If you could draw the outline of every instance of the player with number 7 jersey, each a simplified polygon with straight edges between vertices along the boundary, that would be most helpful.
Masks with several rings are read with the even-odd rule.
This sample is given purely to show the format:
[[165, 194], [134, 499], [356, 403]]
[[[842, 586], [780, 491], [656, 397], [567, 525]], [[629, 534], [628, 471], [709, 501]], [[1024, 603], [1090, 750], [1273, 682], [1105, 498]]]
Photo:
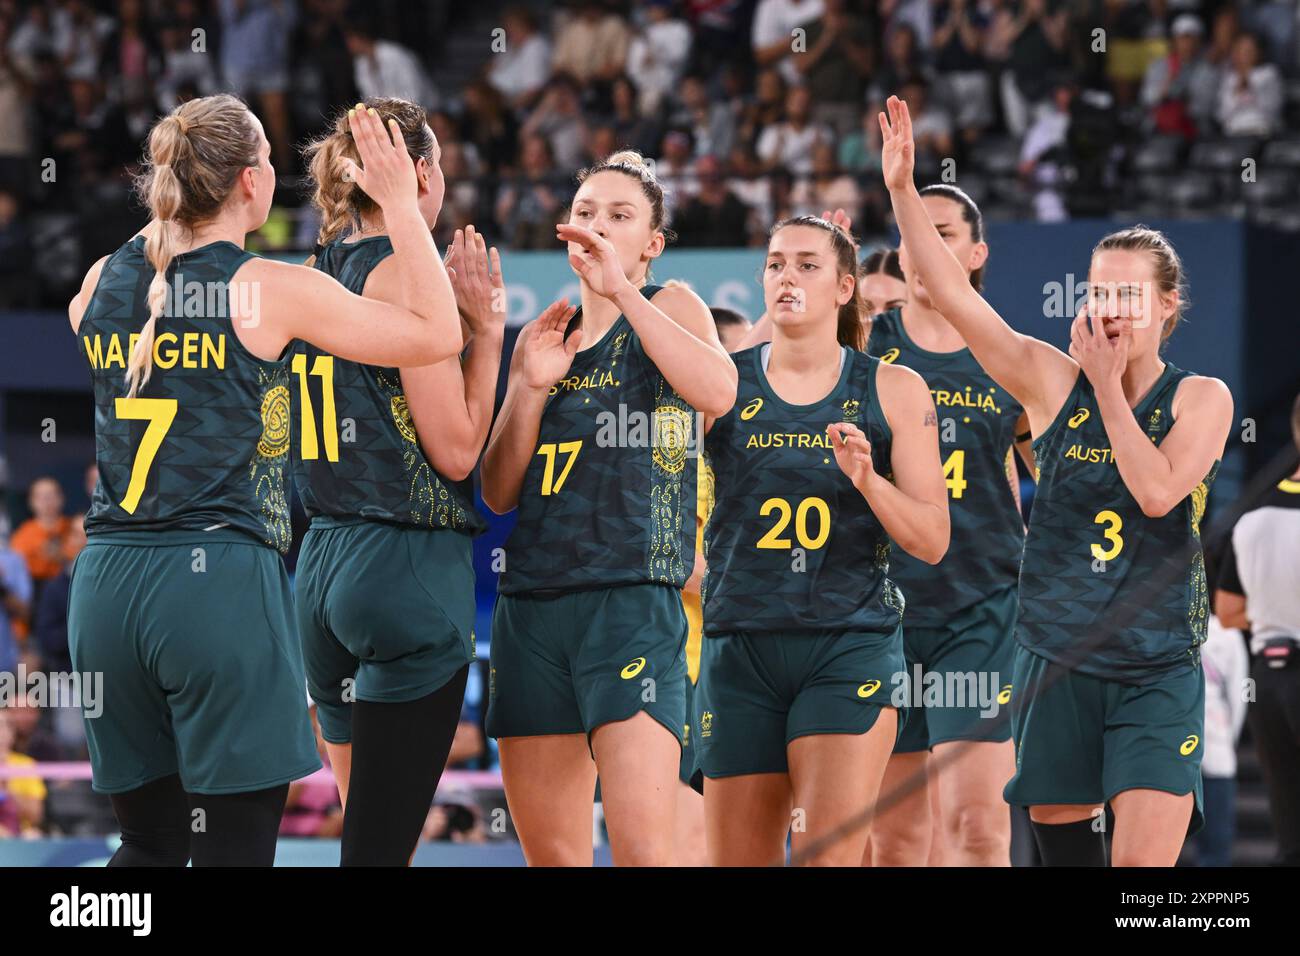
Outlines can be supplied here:
[[[142, 182], [153, 219], [138, 235], [90, 268], [68, 314], [93, 381], [98, 481], [87, 523], [88, 541], [73, 570], [69, 599], [69, 648], [75, 670], [104, 674], [103, 714], [85, 721], [95, 790], [110, 794], [124, 837], [109, 865], [271, 865], [289, 782], [320, 767], [304, 694], [305, 674], [282, 554], [291, 544], [285, 480], [291, 441], [289, 343], [302, 338], [358, 361], [435, 363], [455, 356], [461, 343], [451, 289], [415, 203], [414, 171], [397, 131], [390, 137], [376, 116], [357, 112], [348, 120], [361, 146], [355, 182], [386, 210], [411, 309], [362, 299], [323, 273], [245, 252], [245, 236], [265, 222], [276, 183], [268, 143], [255, 116], [235, 97], [220, 95], [188, 101], [154, 125]], [[208, 825], [191, 832], [188, 815], [201, 805]]]

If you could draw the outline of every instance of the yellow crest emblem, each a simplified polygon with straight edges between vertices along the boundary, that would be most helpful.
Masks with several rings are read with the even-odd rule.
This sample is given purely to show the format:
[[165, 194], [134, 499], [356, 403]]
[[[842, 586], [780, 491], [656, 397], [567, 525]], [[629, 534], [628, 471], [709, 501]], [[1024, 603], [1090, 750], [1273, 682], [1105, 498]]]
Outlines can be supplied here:
[[711, 730], [713, 719], [713, 714], [709, 711], [705, 710], [701, 716], [701, 730], [707, 735]]
[[402, 436], [408, 442], [417, 443], [417, 436], [410, 413], [408, 404], [404, 395], [396, 395], [391, 398], [390, 405], [391, 414], [395, 425]]
[[268, 390], [264, 395], [260, 411], [263, 431], [257, 446], [259, 454], [267, 458], [274, 458], [283, 455], [288, 451], [290, 431], [290, 394], [288, 388], [281, 384]]
[[844, 421], [849, 422], [856, 420], [860, 410], [860, 402], [856, 399], [846, 399], [842, 407]]
[[686, 410], [676, 406], [659, 406], [654, 412], [654, 440], [653, 457], [656, 464], [666, 472], [677, 474], [683, 470], [685, 464], [691, 431], [691, 416]]

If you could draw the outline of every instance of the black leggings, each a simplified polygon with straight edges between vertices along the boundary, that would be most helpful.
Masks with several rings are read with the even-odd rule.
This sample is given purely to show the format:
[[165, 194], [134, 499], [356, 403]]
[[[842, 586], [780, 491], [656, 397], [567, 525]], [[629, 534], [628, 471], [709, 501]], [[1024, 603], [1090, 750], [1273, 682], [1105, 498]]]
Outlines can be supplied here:
[[110, 796], [122, 831], [122, 842], [108, 866], [183, 866], [192, 859], [194, 866], [271, 866], [274, 861], [276, 840], [289, 784], [256, 791], [216, 795], [186, 793], [177, 775], [170, 775], [128, 792]]
[[1253, 662], [1251, 671], [1256, 687], [1256, 700], [1248, 706], [1247, 714], [1268, 793], [1271, 816], [1278, 844], [1278, 865], [1300, 866], [1300, 660], [1294, 659], [1300, 652], [1293, 652], [1293, 660], [1286, 668], [1272, 669], [1260, 658]]
[[342, 835], [341, 866], [406, 866], [416, 846], [452, 745], [462, 706], [469, 668], [466, 664], [439, 690], [411, 702], [386, 703], [356, 700], [351, 706], [352, 760]]

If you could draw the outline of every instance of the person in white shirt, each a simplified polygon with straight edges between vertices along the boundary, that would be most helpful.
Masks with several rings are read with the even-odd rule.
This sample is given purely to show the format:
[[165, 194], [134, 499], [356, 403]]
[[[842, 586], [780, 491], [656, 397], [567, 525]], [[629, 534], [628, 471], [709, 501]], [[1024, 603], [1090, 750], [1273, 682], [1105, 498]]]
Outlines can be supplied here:
[[526, 107], [541, 90], [550, 74], [551, 48], [549, 41], [539, 32], [533, 11], [526, 7], [515, 7], [506, 11], [502, 19], [505, 49], [499, 52], [494, 49], [487, 75], [488, 81], [517, 109]]
[[418, 58], [412, 51], [394, 42], [377, 39], [362, 27], [350, 24], [345, 31], [345, 38], [349, 52], [353, 58], [355, 84], [362, 98], [381, 97], [401, 98], [420, 104], [427, 110], [438, 109], [439, 97]]
[[760, 0], [755, 11], [751, 34], [754, 58], [759, 67], [777, 66], [787, 83], [798, 84], [803, 80], [793, 62], [794, 30], [808, 25], [824, 14], [823, 0]]
[[1224, 134], [1232, 136], [1271, 136], [1279, 130], [1283, 103], [1283, 91], [1281, 77], [1274, 65], [1262, 63], [1261, 42], [1252, 34], [1244, 33], [1234, 41], [1230, 65], [1221, 82], [1218, 103], [1218, 119]]
[[628, 74], [640, 90], [639, 107], [644, 116], [657, 114], [665, 97], [675, 89], [683, 73], [691, 50], [692, 36], [689, 26], [681, 20], [671, 16], [672, 0], [649, 0], [642, 7], [646, 16], [646, 24], [632, 39], [629, 49], [626, 68]]
[[787, 92], [784, 120], [764, 128], [758, 136], [756, 151], [760, 160], [768, 170], [783, 167], [796, 175], [804, 175], [813, 172], [813, 146], [820, 141], [833, 141], [833, 135], [827, 126], [811, 122], [811, 96], [804, 87], [795, 87]]

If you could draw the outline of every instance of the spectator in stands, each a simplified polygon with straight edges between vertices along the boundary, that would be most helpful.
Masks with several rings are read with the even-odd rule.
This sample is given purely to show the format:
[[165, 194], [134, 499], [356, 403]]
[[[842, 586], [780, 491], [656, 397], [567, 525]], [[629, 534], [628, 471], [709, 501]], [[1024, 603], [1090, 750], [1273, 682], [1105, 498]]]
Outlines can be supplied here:
[[[27, 837], [39, 837], [44, 820], [44, 805], [47, 792], [44, 782], [38, 777], [16, 777], [6, 779], [0, 777], [0, 838]], [[0, 709], [0, 766], [17, 767], [33, 766], [36, 762], [33, 758], [16, 750], [14, 732], [11, 726], [9, 708]]]
[[936, 0], [934, 7], [934, 33], [932, 38], [940, 98], [951, 107], [955, 125], [965, 143], [972, 143], [993, 121], [993, 102], [988, 66], [984, 51], [992, 21], [991, 11], [975, 0]]
[[26, 165], [34, 149], [29, 127], [28, 104], [31, 93], [27, 74], [19, 65], [10, 48], [12, 22], [0, 16], [0, 187], [21, 194], [30, 189], [30, 176]]
[[748, 208], [728, 187], [720, 162], [715, 156], [707, 155], [698, 158], [694, 165], [696, 192], [680, 206], [674, 218], [674, 228], [679, 237], [677, 244], [687, 247], [728, 247], [745, 245], [748, 238]]
[[662, 138], [661, 125], [654, 118], [645, 116], [637, 108], [637, 92], [634, 84], [625, 75], [615, 79], [611, 87], [611, 113], [609, 120], [615, 131], [616, 138], [621, 145], [629, 147], [647, 156], [654, 154]]
[[1140, 96], [1141, 104], [1147, 112], [1147, 130], [1158, 134], [1180, 136], [1189, 140], [1210, 130], [1220, 84], [1219, 72], [1201, 52], [1204, 29], [1199, 18], [1191, 14], [1182, 14], [1175, 19], [1171, 28], [1171, 47], [1167, 55], [1151, 63], [1146, 72]]
[[857, 175], [879, 173], [881, 167], [880, 156], [881, 146], [878, 113], [869, 108], [861, 112], [860, 126], [840, 139], [838, 150], [838, 161], [841, 168], [850, 173]]
[[160, 111], [169, 112], [186, 99], [211, 94], [217, 90], [217, 79], [212, 64], [212, 56], [207, 50], [206, 41], [200, 46], [192, 34], [198, 28], [196, 19], [184, 19], [179, 8], [163, 24], [160, 30], [162, 65], [157, 84], [157, 104]]
[[924, 75], [925, 64], [918, 45], [916, 30], [910, 23], [899, 23], [886, 33], [884, 56], [880, 67], [872, 81], [869, 92], [869, 101], [872, 105], [873, 116], [884, 109], [883, 105], [888, 96], [896, 94], [905, 82], [914, 77]]
[[[1266, 784], [1279, 853], [1277, 864], [1300, 865], [1300, 467], [1237, 520], [1231, 535], [1231, 546], [1225, 548], [1214, 597], [1214, 611], [1223, 627], [1249, 630], [1255, 698], [1246, 712]], [[1300, 451], [1300, 396], [1292, 407], [1291, 426], [1293, 443]]]
[[113, 30], [114, 22], [112, 18], [98, 13], [84, 0], [67, 0], [58, 12], [64, 15], [55, 19], [55, 52], [59, 59], [64, 76], [70, 81], [92, 81], [99, 77], [102, 64], [104, 43]]
[[[919, 75], [904, 82], [899, 92], [901, 97], [907, 104], [912, 117], [913, 131], [917, 166], [923, 170], [929, 167], [938, 167], [942, 160], [953, 156], [953, 144], [951, 119], [943, 108], [932, 103], [929, 84]], [[836, 208], [833, 203], [829, 208]]]
[[796, 216], [804, 214], [818, 216], [826, 209], [843, 209], [851, 220], [859, 218], [862, 199], [862, 192], [854, 178], [845, 174], [839, 169], [834, 145], [829, 140], [816, 143], [813, 148], [812, 175], [796, 179], [792, 199]]
[[291, 106], [298, 134], [317, 134], [323, 132], [324, 117], [341, 104], [354, 104], [360, 98], [355, 83], [352, 61], [345, 38], [348, 7], [346, 0], [304, 0], [303, 15], [299, 18], [292, 44], [293, 84]]
[[655, 176], [663, 188], [665, 209], [671, 217], [698, 189], [692, 170], [693, 151], [689, 134], [681, 130], [671, 130], [664, 136], [655, 165]]
[[776, 220], [772, 215], [771, 192], [771, 181], [763, 175], [757, 159], [749, 148], [739, 143], [733, 147], [726, 164], [728, 190], [742, 200], [748, 210], [745, 245], [766, 245], [768, 230]]
[[25, 624], [29, 617], [33, 594], [32, 581], [25, 558], [10, 547], [8, 520], [7, 515], [0, 513], [0, 673], [14, 672], [19, 660], [18, 632]]
[[487, 81], [517, 110], [525, 110], [535, 101], [550, 74], [552, 53], [549, 41], [538, 29], [536, 18], [532, 10], [525, 6], [513, 6], [505, 11], [502, 21], [505, 37], [505, 49], [499, 52], [493, 51], [487, 73]]
[[329, 774], [330, 760], [317, 715], [317, 706], [313, 701], [308, 708], [315, 734], [317, 749], [324, 771], [290, 783], [279, 830], [280, 834], [285, 836], [341, 838], [344, 816], [337, 785]]
[[620, 147], [615, 129], [607, 124], [589, 127], [585, 148], [584, 165], [589, 165], [614, 153]]
[[747, 96], [741, 110], [737, 132], [738, 138], [752, 145], [763, 129], [780, 122], [784, 115], [787, 86], [776, 69], [767, 69], [760, 72], [755, 79], [753, 93]]
[[521, 128], [520, 135], [526, 137], [535, 133], [546, 137], [556, 164], [562, 169], [576, 171], [583, 161], [586, 136], [586, 119], [582, 108], [577, 80], [565, 74], [558, 74], [548, 83], [546, 91]]
[[355, 18], [350, 15], [346, 21], [345, 38], [348, 49], [353, 59], [354, 81], [361, 97], [398, 97], [423, 105], [426, 109], [433, 110], [439, 107], [439, 97], [417, 55], [399, 43], [377, 38], [366, 18]]
[[771, 170], [781, 167], [795, 174], [806, 174], [812, 172], [812, 150], [818, 142], [834, 143], [834, 136], [831, 130], [823, 124], [813, 122], [811, 114], [811, 95], [806, 87], [793, 87], [786, 95], [784, 115], [780, 122], [769, 125], [760, 132], [756, 145], [756, 153], [766, 169]]
[[747, 0], [683, 0], [694, 34], [690, 71], [702, 73], [712, 79], [720, 65], [732, 66], [750, 51], [738, 49], [735, 38], [741, 34]]
[[675, 127], [690, 128], [694, 143], [694, 150], [697, 157], [708, 155], [717, 157], [726, 156], [730, 151], [736, 132], [736, 118], [729, 104], [710, 98], [704, 80], [698, 76], [688, 76], [681, 83], [679, 96], [681, 106], [670, 116], [670, 124]]
[[1218, 103], [1218, 117], [1221, 128], [1226, 135], [1266, 137], [1273, 135], [1280, 127], [1283, 102], [1283, 91], [1281, 78], [1275, 66], [1261, 62], [1262, 50], [1260, 40], [1252, 34], [1243, 33], [1234, 41], [1230, 63], [1221, 81]]
[[752, 23], [751, 40], [754, 60], [761, 68], [776, 67], [788, 84], [799, 84], [802, 80], [795, 61], [803, 53], [795, 53], [796, 29], [804, 30], [799, 40], [799, 50], [808, 51], [807, 38], [808, 27], [824, 13], [823, 0], [759, 0]]
[[512, 163], [518, 148], [518, 124], [514, 114], [497, 88], [483, 79], [468, 84], [463, 93], [464, 108], [459, 127], [459, 138], [474, 144], [476, 153], [485, 170], [496, 175]]
[[1021, 0], [1016, 8], [1000, 7], [991, 29], [999, 35], [995, 41], [1009, 52], [1001, 80], [1002, 107], [1008, 128], [1015, 137], [1021, 137], [1028, 127], [1035, 109], [1045, 102], [1050, 94], [1049, 73], [1059, 62], [1065, 48], [1067, 15], [1064, 5], [1049, 5], [1049, 0]]
[[1018, 170], [1021, 176], [1035, 187], [1034, 202], [1035, 218], [1041, 222], [1062, 221], [1068, 217], [1064, 196], [1066, 153], [1071, 120], [1071, 104], [1075, 91], [1069, 81], [1059, 81], [1054, 88], [1051, 106], [1039, 110], [1022, 140]]
[[289, 42], [296, 12], [293, 0], [218, 0], [221, 31], [220, 61], [225, 87], [248, 101], [261, 120], [272, 149], [272, 163], [289, 170], [296, 159], [290, 149], [289, 110], [287, 96], [289, 85]]
[[575, 78], [582, 84], [611, 82], [620, 74], [625, 72], [628, 50], [632, 37], [631, 31], [624, 20], [616, 14], [606, 11], [598, 0], [576, 0], [576, 13], [557, 32], [552, 64], [554, 72], [567, 74]]
[[569, 198], [566, 189], [566, 177], [556, 169], [549, 141], [543, 135], [524, 133], [522, 140], [519, 174], [506, 182], [499, 194], [496, 206], [496, 218], [506, 242], [517, 249], [556, 249], [555, 224], [559, 222]]
[[682, 77], [689, 59], [692, 40], [690, 28], [684, 21], [672, 15], [673, 0], [643, 0], [641, 8], [644, 12], [645, 21], [630, 42], [627, 59], [627, 75], [636, 83], [640, 92], [639, 107], [644, 115], [657, 115]]
[[840, 135], [855, 125], [874, 62], [872, 28], [865, 17], [849, 12], [846, 0], [823, 0], [824, 14], [807, 26], [806, 52], [792, 57], [796, 71], [809, 89], [814, 105], [813, 116], [816, 121], [831, 126]]
[[31, 643], [43, 670], [58, 672], [71, 672], [71, 661], [68, 645], [67, 618], [71, 563], [85, 546], [84, 515], [78, 515], [70, 520], [70, 531], [64, 548], [69, 562], [43, 589], [32, 613]]
[[69, 561], [69, 545], [71, 541], [71, 520], [63, 513], [64, 495], [58, 482], [52, 477], [44, 476], [36, 479], [29, 487], [28, 503], [32, 516], [14, 531], [10, 546], [24, 558], [35, 586], [34, 600], [39, 600], [40, 592], [46, 583], [56, 577]]
[[104, 45], [105, 75], [115, 83], [117, 98], [121, 101], [152, 96], [152, 79], [157, 74], [159, 53], [155, 36], [143, 13], [141, 0], [117, 0], [117, 22], [111, 21], [112, 29]]
[[1211, 22], [1210, 41], [1205, 53], [1206, 61], [1221, 71], [1227, 71], [1231, 63], [1233, 47], [1241, 31], [1240, 15], [1234, 4], [1225, 4], [1218, 9]]

